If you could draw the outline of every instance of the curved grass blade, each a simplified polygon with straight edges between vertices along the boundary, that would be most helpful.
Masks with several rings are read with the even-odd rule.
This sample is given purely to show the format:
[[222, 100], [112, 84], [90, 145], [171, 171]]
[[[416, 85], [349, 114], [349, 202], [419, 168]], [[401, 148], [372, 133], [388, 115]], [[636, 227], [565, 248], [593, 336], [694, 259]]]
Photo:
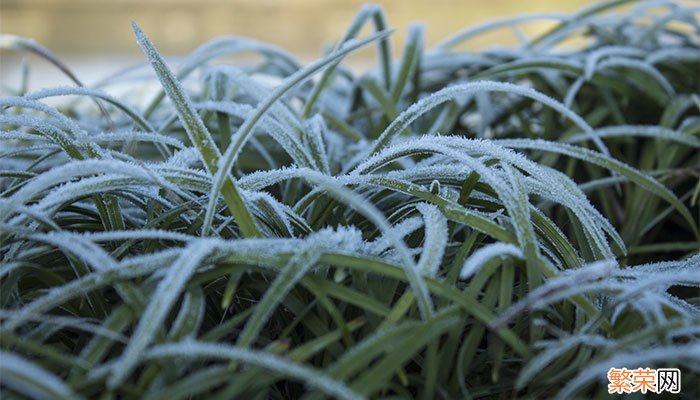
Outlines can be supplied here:
[[290, 90], [308, 79], [315, 73], [352, 52], [374, 41], [379, 40], [389, 35], [393, 31], [383, 31], [366, 38], [345, 44], [342, 48], [330, 54], [326, 57], [309, 65], [289, 77], [269, 95], [267, 99], [258, 105], [254, 114], [248, 117], [236, 133], [229, 146], [219, 161], [217, 167], [217, 172], [214, 177], [213, 186], [210, 192], [210, 198], [203, 225], [203, 232], [207, 232], [211, 226], [216, 200], [224, 185], [228, 172], [232, 167], [244, 145], [252, 135], [253, 129], [266, 112]]
[[[200, 157], [210, 174], [216, 175], [219, 168], [219, 163], [221, 155], [211, 135], [198, 114], [189, 98], [175, 76], [167, 66], [158, 52], [150, 41], [136, 24], [132, 21], [132, 27], [137, 37], [139, 44], [143, 49], [160, 80], [166, 93], [176, 108], [180, 120], [187, 132], [191, 143], [197, 148]], [[219, 190], [223, 196], [231, 212], [245, 237], [257, 237], [261, 235], [259, 230], [246, 204], [232, 179], [228, 174], [229, 166], [222, 175], [222, 181], [217, 189], [214, 199], [218, 198]], [[203, 229], [201, 234], [206, 235], [209, 229]]]

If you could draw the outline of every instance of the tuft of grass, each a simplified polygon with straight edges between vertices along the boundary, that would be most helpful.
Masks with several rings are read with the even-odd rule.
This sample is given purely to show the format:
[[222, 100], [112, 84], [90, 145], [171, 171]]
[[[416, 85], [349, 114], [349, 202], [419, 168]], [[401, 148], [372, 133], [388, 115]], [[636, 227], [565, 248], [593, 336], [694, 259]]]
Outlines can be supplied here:
[[[401, 56], [394, 61], [388, 20], [379, 6], [364, 5], [333, 49], [305, 67], [281, 49], [246, 38], [224, 37], [201, 46], [178, 63], [167, 63], [135, 23], [136, 37], [149, 62], [86, 88], [51, 52], [30, 40], [4, 35], [0, 46], [40, 54], [79, 84], [26, 93], [30, 72], [0, 99], [0, 393], [6, 398], [309, 398], [607, 398], [608, 368], [680, 367], [684, 397], [698, 398], [700, 349], [700, 25], [697, 6], [671, 1], [613, 1], [592, 6], [577, 13], [514, 16], [467, 29], [426, 50], [424, 26], [410, 26]], [[523, 38], [519, 47], [465, 51], [464, 44], [476, 35], [542, 20], [557, 22], [555, 27], [539, 37]], [[364, 46], [377, 46], [377, 68], [360, 74], [343, 64], [343, 57]], [[139, 89], [115, 99], [109, 88], [145, 79], [161, 82], [162, 90], [151, 93]], [[229, 65], [219, 59], [242, 51], [262, 55], [257, 64]], [[362, 39], [356, 36], [369, 23], [376, 32]], [[45, 99], [70, 96], [56, 108]]]

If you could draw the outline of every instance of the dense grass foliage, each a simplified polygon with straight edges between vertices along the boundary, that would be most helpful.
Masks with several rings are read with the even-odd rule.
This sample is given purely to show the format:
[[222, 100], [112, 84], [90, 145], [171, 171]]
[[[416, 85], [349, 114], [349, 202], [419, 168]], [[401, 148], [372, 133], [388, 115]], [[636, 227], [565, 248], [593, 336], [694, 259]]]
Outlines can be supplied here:
[[[177, 63], [165, 63], [145, 34], [134, 24], [135, 35], [149, 62], [111, 77], [93, 87], [62, 87], [26, 93], [26, 82], [15, 82], [16, 91], [0, 98], [0, 288], [1, 388], [3, 398], [343, 398], [478, 398], [607, 397], [608, 368], [676, 367], [682, 370], [684, 396], [697, 399], [700, 368], [700, 235], [698, 231], [700, 179], [700, 27], [697, 8], [684, 3], [615, 1], [567, 15], [522, 16], [461, 31], [432, 49], [424, 49], [424, 27], [411, 25], [398, 58], [392, 56], [390, 25], [378, 6], [363, 6], [338, 43], [319, 61], [304, 66], [279, 48], [236, 36], [208, 42]], [[469, 39], [494, 29], [509, 29], [541, 19], [556, 20], [556, 28], [537, 38], [522, 37], [521, 46], [472, 52], [460, 50]], [[377, 47], [377, 69], [359, 74], [343, 65], [343, 57], [368, 45]], [[4, 36], [2, 45], [36, 52], [65, 69], [48, 51], [32, 41]], [[116, 99], [106, 93], [129, 86], [130, 92]], [[229, 56], [253, 53], [259, 57], [233, 62]], [[366, 24], [376, 32], [356, 38]]]

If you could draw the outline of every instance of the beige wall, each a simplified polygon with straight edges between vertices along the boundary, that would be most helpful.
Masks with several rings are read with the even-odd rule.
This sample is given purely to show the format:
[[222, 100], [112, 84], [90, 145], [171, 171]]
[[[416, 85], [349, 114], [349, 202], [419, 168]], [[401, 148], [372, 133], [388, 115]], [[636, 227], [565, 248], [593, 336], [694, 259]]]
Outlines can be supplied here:
[[[58, 55], [84, 83], [90, 85], [128, 66], [144, 62], [145, 58], [136, 43], [130, 24], [134, 19], [165, 55], [184, 55], [203, 42], [221, 35], [242, 35], [279, 45], [305, 62], [318, 59], [322, 45], [329, 45], [340, 36], [364, 1], [360, 0], [327, 1], [317, 0], [0, 0], [0, 33], [10, 33], [35, 39]], [[379, 1], [387, 11], [389, 26], [398, 29], [393, 36], [394, 52], [400, 51], [408, 23], [421, 20], [427, 27], [427, 44], [432, 44], [463, 28], [486, 20], [526, 12], [549, 11], [574, 11], [587, 2], [583, 0], [387, 0]], [[25, 53], [0, 50], [0, 83], [3, 88], [17, 89], [22, 75], [22, 59], [30, 64], [29, 90], [71, 83], [63, 74], [44, 60]], [[515, 43], [514, 34], [508, 30], [501, 30], [470, 43], [474, 48], [486, 45]], [[374, 49], [370, 48], [350, 56], [347, 64], [360, 70], [374, 63]], [[547, 29], [544, 24], [526, 26], [530, 34]]]
[[[316, 0], [51, 0], [0, 0], [0, 31], [33, 38], [60, 54], [138, 53], [129, 22], [135, 19], [161, 50], [169, 54], [182, 54], [208, 39], [225, 34], [245, 35], [277, 44], [305, 58], [315, 58], [321, 45], [337, 38], [363, 2], [359, 0], [327, 1]], [[484, 20], [523, 12], [546, 11], [572, 11], [587, 3], [583, 0], [466, 0], [462, 1], [434, 0], [428, 1], [388, 0], [380, 2], [387, 12], [390, 26], [398, 28], [394, 43], [400, 43], [407, 25], [412, 21], [420, 20], [426, 23], [428, 44], [432, 43], [461, 28]], [[512, 41], [512, 36], [507, 32], [485, 40], [503, 42]], [[534, 26], [533, 30], [542, 30], [543, 26]]]

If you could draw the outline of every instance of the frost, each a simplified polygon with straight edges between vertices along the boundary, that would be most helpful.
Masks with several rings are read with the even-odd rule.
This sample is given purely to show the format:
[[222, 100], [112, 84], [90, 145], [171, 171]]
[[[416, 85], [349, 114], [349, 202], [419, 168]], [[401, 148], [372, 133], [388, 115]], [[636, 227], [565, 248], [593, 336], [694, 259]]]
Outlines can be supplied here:
[[188, 147], [173, 154], [167, 161], [170, 165], [178, 167], [189, 168], [193, 167], [199, 164], [200, 162], [199, 154], [195, 148]]
[[[234, 67], [223, 65], [219, 65], [209, 69], [209, 74], [222, 74], [240, 89], [250, 95], [257, 102], [263, 102], [270, 94], [270, 89], [262, 86], [259, 82], [245, 74], [239, 69]], [[301, 122], [297, 116], [289, 108], [283, 101], [278, 101], [270, 107], [271, 112], [266, 116], [275, 120], [283, 126], [288, 126], [293, 130], [297, 131], [301, 130]], [[249, 113], [251, 116], [255, 109], [251, 106]]]
[[691, 344], [677, 344], [666, 346], [657, 346], [645, 349], [641, 352], [640, 349], [632, 349], [627, 351], [619, 350], [604, 360], [583, 370], [556, 395], [557, 398], [570, 398], [584, 385], [594, 380], [604, 380], [609, 369], [614, 368], [626, 367], [631, 369], [636, 368], [641, 365], [650, 366], [664, 365], [669, 360], [674, 360], [678, 362], [696, 363], [700, 356], [700, 345], [695, 343]]
[[100, 242], [139, 239], [147, 239], [168, 240], [181, 241], [186, 242], [196, 238], [197, 237], [171, 231], [152, 229], [135, 229], [137, 230], [117, 231], [94, 232], [78, 234], [72, 234], [72, 240]]
[[669, 202], [686, 220], [697, 232], [697, 226], [687, 207], [680, 202], [673, 193], [654, 179], [619, 161], [611, 157], [583, 148], [561, 143], [546, 141], [540, 139], [536, 140], [526, 139], [504, 139], [496, 142], [506, 147], [524, 149], [538, 149], [561, 154], [576, 158], [592, 164], [598, 165], [611, 171], [619, 173], [625, 176], [642, 187]]
[[464, 263], [460, 271], [460, 279], [468, 279], [474, 275], [490, 260], [496, 257], [502, 257], [511, 256], [516, 258], [523, 259], [524, 257], [523, 253], [520, 248], [511, 244], [499, 242], [484, 246], [473, 253]]
[[394, 136], [401, 132], [419, 117], [444, 102], [467, 95], [485, 92], [501, 92], [513, 94], [530, 98], [546, 105], [563, 114], [588, 134], [604, 154], [609, 154], [607, 148], [596, 135], [592, 127], [579, 116], [557, 101], [533, 89], [527, 88], [510, 83], [490, 81], [477, 81], [464, 84], [453, 85], [434, 93], [414, 104], [402, 113], [391, 123], [374, 143], [368, 155], [374, 154], [390, 143]]
[[152, 133], [133, 131], [126, 131], [122, 132], [115, 132], [95, 134], [90, 137], [90, 142], [105, 142], [110, 143], [119, 142], [123, 142], [127, 143], [132, 142], [150, 142], [156, 144], [168, 145], [180, 149], [184, 149], [185, 145], [180, 140], [170, 137], [158, 134]]
[[[51, 329], [59, 329], [63, 327], [71, 327], [116, 341], [123, 343], [127, 343], [128, 339], [124, 335], [96, 324], [90, 322], [90, 320], [86, 318], [79, 318], [63, 316], [47, 315], [43, 315], [32, 318], [28, 318], [27, 321], [37, 322], [51, 327]], [[12, 317], [12, 313], [0, 309], [0, 319], [8, 319]], [[78, 360], [80, 364], [87, 364], [82, 362]]]
[[584, 78], [589, 81], [593, 76], [597, 68], [605, 68], [601, 65], [599, 65], [599, 60], [612, 56], [624, 56], [643, 57], [645, 52], [637, 48], [625, 46], [605, 46], [590, 52], [586, 58], [585, 65]]
[[617, 267], [617, 263], [613, 260], [602, 260], [584, 266], [575, 270], [569, 270], [559, 275], [533, 290], [523, 299], [513, 305], [496, 320], [491, 325], [495, 327], [503, 326], [515, 317], [526, 310], [535, 310], [562, 299], [570, 298], [576, 294], [600, 289], [603, 285], [598, 281], [613, 274]]
[[341, 382], [330, 378], [324, 373], [293, 362], [272, 353], [247, 349], [243, 347], [187, 340], [179, 343], [159, 345], [144, 355], [148, 359], [153, 359], [178, 357], [193, 358], [222, 359], [247, 363], [275, 371], [277, 373], [299, 379], [321, 390], [330, 396], [346, 400], [357, 400], [362, 398]]
[[425, 231], [423, 245], [423, 250], [417, 266], [418, 270], [427, 275], [435, 277], [439, 270], [448, 240], [447, 221], [443, 214], [439, 210], [436, 206], [425, 203], [420, 203], [415, 207], [422, 215], [425, 222]]
[[100, 247], [88, 241], [75, 240], [75, 236], [69, 233], [57, 232], [51, 232], [47, 234], [36, 234], [29, 237], [33, 240], [46, 242], [52, 244], [64, 250], [74, 257], [81, 259], [91, 266], [96, 271], [112, 269], [116, 267], [116, 261], [106, 252]]
[[[423, 227], [424, 222], [422, 218], [412, 217], [411, 218], [407, 218], [392, 226], [395, 233], [399, 238], [403, 238]], [[367, 244], [367, 252], [371, 254], [380, 254], [390, 248], [391, 244], [388, 238], [384, 235], [372, 242]]]
[[282, 65], [286, 66], [289, 72], [293, 72], [299, 68], [299, 63], [287, 52], [275, 46], [249, 38], [229, 35], [216, 38], [200, 46], [187, 56], [183, 61], [178, 74], [182, 75], [193, 70], [197, 67], [215, 58], [250, 51], [258, 52], [268, 57], [282, 61]]
[[440, 193], [440, 184], [439, 180], [433, 180], [430, 185], [429, 190], [432, 194], [439, 195]]
[[[47, 190], [54, 186], [68, 182], [75, 178], [85, 177], [93, 175], [108, 174], [118, 171], [120, 175], [150, 181], [153, 176], [147, 172], [143, 167], [121, 161], [111, 160], [87, 160], [83, 161], [75, 161], [53, 169], [42, 174], [25, 185], [11, 196], [12, 203], [0, 203], [0, 215], [6, 218], [9, 214], [13, 204], [18, 206], [26, 203], [37, 194]], [[72, 195], [82, 197], [84, 193], [76, 192], [72, 192]], [[70, 191], [70, 186], [66, 191]], [[97, 179], [98, 182], [103, 179]], [[69, 192], [68, 196], [72, 196]]]
[[300, 178], [304, 176], [306, 169], [291, 167], [284, 167], [279, 169], [264, 171], [257, 171], [242, 177], [239, 181], [240, 187], [247, 190], [256, 191], [295, 178]]
[[77, 123], [64, 115], [54, 108], [46, 105], [38, 101], [22, 97], [0, 97], [0, 107], [17, 107], [37, 110], [47, 114], [53, 118], [48, 119], [53, 122], [58, 122], [63, 128], [67, 129], [72, 133], [74, 138], [80, 138], [86, 136], [87, 134]]
[[675, 91], [670, 83], [654, 66], [646, 62], [627, 58], [617, 57], [613, 57], [601, 63], [600, 64], [600, 68], [611, 67], [622, 67], [637, 70], [643, 72], [657, 82], [666, 92], [668, 96], [675, 96]]
[[289, 216], [300, 218], [294, 212], [291, 208], [279, 202], [272, 196], [263, 192], [246, 192], [244, 194], [249, 203], [258, 209], [259, 218], [266, 220], [268, 224], [278, 229], [278, 231], [284, 231], [287, 236], [292, 236], [293, 229], [289, 220]]
[[318, 114], [317, 114], [309, 120], [305, 122], [306, 142], [308, 149], [316, 163], [316, 168], [320, 171], [326, 174], [330, 174], [330, 168], [324, 139], [325, 133], [328, 129], [323, 118]]
[[4, 382], [11, 388], [29, 397], [36, 398], [51, 398], [80, 399], [81, 397], [76, 395], [59, 377], [48, 371], [38, 366], [34, 363], [18, 355], [9, 352], [1, 351], [0, 356], [1, 361], [0, 366]]
[[[700, 307], [688, 291], [700, 288], [700, 260], [691, 237], [698, 236], [692, 163], [699, 148], [697, 99], [674, 75], [698, 61], [696, 37], [675, 25], [697, 30], [697, 7], [652, 0], [621, 15], [607, 12], [613, 4], [594, 6], [575, 15], [529, 15], [495, 21], [458, 33], [424, 52], [422, 28], [410, 27], [403, 58], [393, 66], [382, 7], [365, 5], [339, 42], [321, 59], [305, 67], [276, 47], [239, 37], [218, 38], [168, 66], [145, 36], [134, 28], [151, 64], [128, 69], [91, 87], [60, 87], [0, 99], [0, 275], [3, 289], [0, 332], [37, 347], [80, 334], [83, 348], [64, 361], [79, 368], [70, 385], [81, 377], [117, 388], [154, 363], [183, 362], [184, 379], [202, 363], [207, 371], [224, 371], [227, 365], [269, 370], [282, 379], [295, 379], [331, 398], [375, 397], [377, 380], [360, 370], [397, 362], [380, 354], [414, 339], [418, 353], [439, 334], [459, 339], [457, 365], [483, 358], [514, 392], [523, 391], [576, 352], [580, 375], [564, 371], [575, 387], [561, 393], [575, 398], [591, 380], [600, 379], [609, 363], [656, 362], [674, 358], [682, 366], [695, 366]], [[38, 368], [39, 353], [3, 369], [9, 389], [29, 397], [73, 397], [60, 378]], [[511, 29], [522, 41], [518, 47], [468, 52], [459, 49], [475, 35], [499, 28]], [[378, 46], [380, 66], [363, 74], [339, 64], [341, 58], [366, 45]], [[654, 226], [669, 219], [689, 236], [679, 243], [650, 244]], [[638, 125], [639, 118], [627, 118], [626, 107], [641, 100], [657, 101], [656, 125]], [[523, 36], [520, 26], [545, 19], [559, 24], [533, 41]], [[254, 51], [256, 64], [239, 68], [222, 64], [219, 57]], [[627, 197], [642, 190], [654, 196], [651, 215], [639, 204], [626, 213]], [[627, 142], [648, 147], [644, 162], [627, 164]], [[662, 251], [687, 254], [685, 259], [628, 266], [630, 259], [658, 260]], [[329, 371], [309, 369], [307, 357], [328, 359]], [[581, 34], [593, 40], [571, 48], [565, 40]], [[106, 92], [134, 85], [133, 95], [114, 97]], [[58, 109], [46, 104], [55, 96], [72, 96]], [[108, 119], [86, 101], [95, 100], [109, 107]], [[635, 331], [618, 332], [630, 316], [637, 318]], [[624, 222], [639, 215], [641, 219], [633, 233]], [[375, 35], [354, 38], [373, 23]], [[37, 276], [43, 286], [24, 293]], [[488, 278], [491, 268], [509, 267]], [[667, 155], [654, 143], [673, 149]], [[504, 371], [503, 362], [519, 361]], [[625, 256], [627, 238], [634, 246]], [[460, 384], [464, 398], [470, 389]]]
[[191, 276], [207, 254], [211, 252], [212, 248], [210, 243], [203, 241], [193, 241], [183, 250], [182, 254], [170, 268], [167, 274], [158, 285], [148, 305], [144, 311], [134, 332], [131, 339], [119, 358], [112, 367], [112, 372], [107, 383], [111, 388], [120, 385], [136, 366], [143, 351], [151, 342], [156, 332], [160, 327], [170, 309]]
[[318, 261], [321, 255], [317, 248], [317, 240], [306, 240], [295, 252], [277, 276], [266, 289], [265, 293], [255, 307], [252, 314], [237, 339], [237, 344], [244, 347], [248, 347], [252, 345], [262, 329], [272, 315], [274, 310], [286, 297], [289, 292], [294, 286]]
[[659, 49], [651, 53], [646, 56], [646, 61], [650, 64], [654, 65], [663, 62], [667, 62], [675, 60], [684, 61], [696, 61], [700, 60], [700, 56], [696, 48], [680, 47], [682, 48], [665, 48]]
[[[675, 130], [660, 126], [646, 125], [619, 125], [595, 129], [600, 138], [626, 137], [645, 137], [662, 139], [685, 144], [696, 148], [700, 148], [700, 140], [694, 136], [681, 131]], [[567, 142], [572, 143], [588, 140], [586, 135], [578, 133], [571, 136], [564, 140]]]

